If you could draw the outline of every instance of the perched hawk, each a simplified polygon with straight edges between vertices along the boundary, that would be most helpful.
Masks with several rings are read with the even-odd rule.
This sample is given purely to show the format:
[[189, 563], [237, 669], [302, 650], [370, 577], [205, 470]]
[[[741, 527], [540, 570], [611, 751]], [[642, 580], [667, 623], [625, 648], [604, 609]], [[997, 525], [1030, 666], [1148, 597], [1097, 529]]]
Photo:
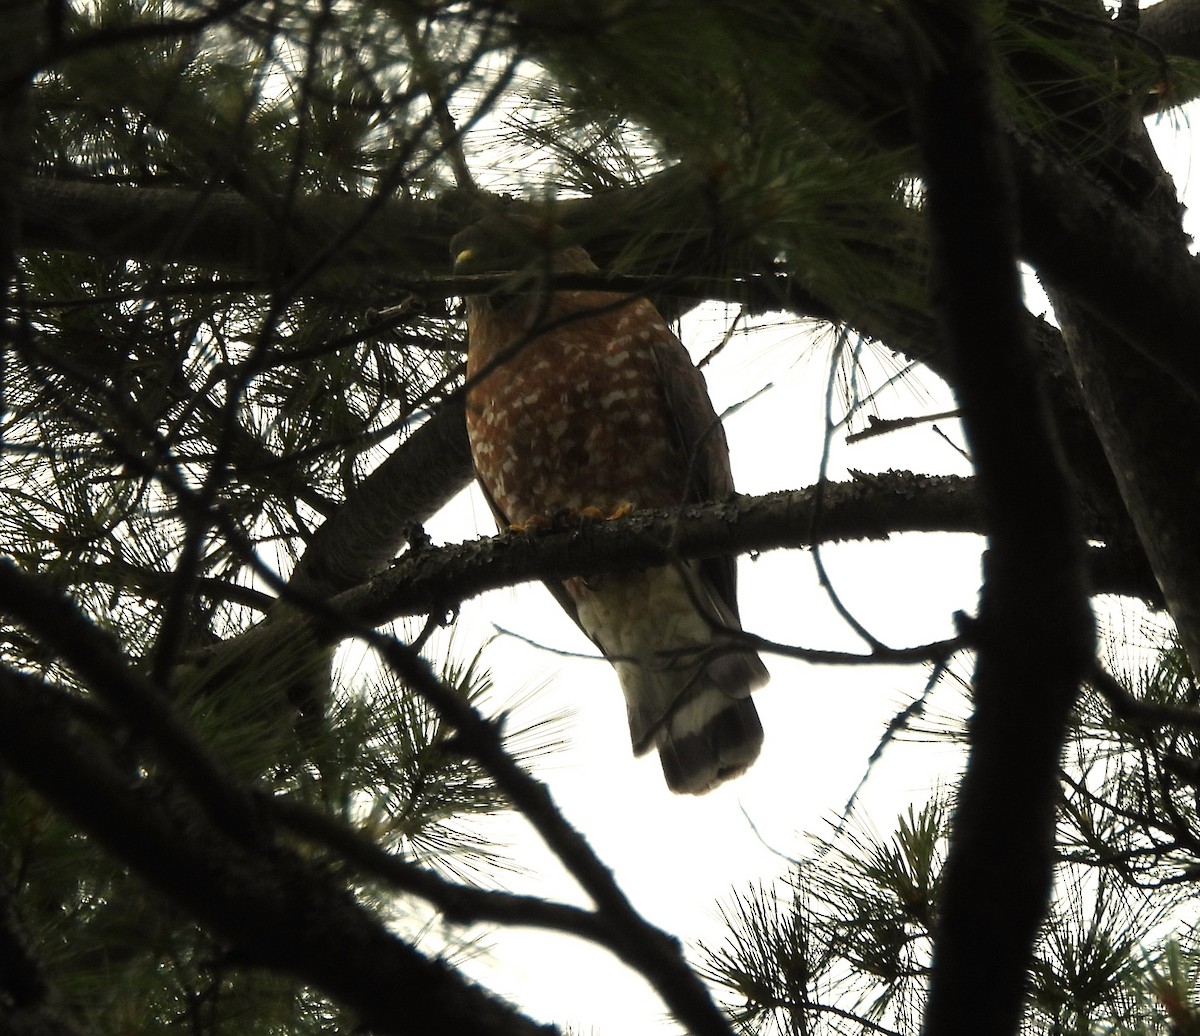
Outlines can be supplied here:
[[[557, 274], [598, 270], [582, 247], [560, 247], [558, 229], [528, 218], [490, 216], [460, 232], [450, 244], [458, 273], [518, 271], [502, 290], [467, 298], [469, 344], [467, 426], [479, 481], [502, 526], [594, 508], [607, 517], [632, 508], [672, 509], [686, 503], [726, 498], [733, 490], [726, 438], [709, 400], [703, 376], [649, 301], [599, 291], [545, 290]], [[572, 578], [549, 589], [616, 668], [623, 688], [635, 755], [657, 746], [668, 786], [677, 793], [702, 793], [743, 772], [759, 754], [763, 731], [749, 693], [767, 681], [768, 674], [757, 654], [738, 642], [735, 559], [723, 558], [591, 578]]]

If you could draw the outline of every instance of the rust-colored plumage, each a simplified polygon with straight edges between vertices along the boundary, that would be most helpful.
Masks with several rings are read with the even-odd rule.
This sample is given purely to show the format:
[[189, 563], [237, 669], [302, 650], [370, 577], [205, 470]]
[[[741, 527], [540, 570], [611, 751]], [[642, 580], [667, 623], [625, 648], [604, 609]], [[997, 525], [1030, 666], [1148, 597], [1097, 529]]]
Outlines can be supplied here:
[[[627, 507], [671, 509], [685, 503], [726, 498], [733, 490], [727, 444], [701, 375], [651, 303], [605, 292], [545, 290], [556, 274], [597, 270], [583, 248], [557, 246], [557, 230], [529, 219], [496, 216], [468, 227], [451, 242], [458, 271], [519, 271], [506, 291], [468, 297], [468, 430], [479, 481], [501, 523], [513, 524], [592, 507], [607, 516]], [[557, 583], [549, 589], [618, 670], [624, 692], [635, 754], [658, 747], [668, 785], [677, 792], [701, 793], [744, 771], [758, 754], [763, 731], [749, 693], [768, 679], [758, 655], [739, 643], [735, 560], [725, 558]]]

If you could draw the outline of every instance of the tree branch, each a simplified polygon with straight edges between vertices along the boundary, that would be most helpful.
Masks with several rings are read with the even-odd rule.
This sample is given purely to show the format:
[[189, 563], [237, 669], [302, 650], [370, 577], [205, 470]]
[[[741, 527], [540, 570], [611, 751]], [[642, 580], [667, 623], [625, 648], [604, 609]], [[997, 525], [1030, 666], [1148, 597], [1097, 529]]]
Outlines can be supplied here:
[[972, 635], [978, 649], [968, 764], [961, 783], [942, 884], [930, 990], [923, 1026], [925, 1036], [950, 1036], [969, 1031], [983, 1036], [1007, 1036], [1018, 1031], [1034, 942], [1048, 906], [1052, 880], [1059, 763], [1072, 704], [1093, 652], [1092, 620], [1083, 582], [1083, 539], [1036, 373], [1039, 365], [1023, 334], [1023, 307], [1016, 263], [1016, 220], [1007, 154], [993, 108], [990, 49], [979, 4], [911, 0], [905, 6], [910, 72], [909, 106], [922, 160], [936, 277], [933, 295], [958, 371], [955, 386], [979, 484], [980, 501], [989, 542], [978, 624]]
[[530, 927], [571, 934], [608, 947], [613, 934], [595, 913], [538, 897], [484, 889], [458, 884], [385, 850], [374, 841], [351, 827], [304, 804], [279, 796], [263, 800], [263, 806], [275, 820], [301, 836], [334, 851], [362, 874], [385, 883], [394, 889], [418, 896], [435, 906], [449, 922], [460, 924], [483, 922]]
[[392, 935], [323, 872], [273, 843], [265, 826], [257, 847], [231, 840], [165, 782], [118, 769], [71, 722], [67, 695], [30, 677], [0, 668], [0, 757], [25, 781], [118, 859], [233, 944], [240, 958], [253, 965], [284, 972], [312, 984], [358, 1013], [373, 1032], [406, 1036], [437, 1031], [456, 1031], [505, 1036], [533, 1036], [552, 1032], [469, 982], [441, 961], [430, 961]]
[[158, 757], [169, 764], [202, 803], [210, 819], [226, 834], [245, 841], [256, 838], [256, 826], [246, 797], [223, 776], [199, 740], [169, 704], [161, 690], [131, 667], [115, 641], [92, 623], [69, 600], [43, 581], [21, 570], [11, 559], [0, 558], [0, 612], [14, 619], [56, 650], [56, 654], [140, 737], [153, 746]]
[[632, 906], [610, 871], [595, 854], [584, 836], [565, 819], [544, 784], [525, 772], [505, 750], [500, 726], [483, 718], [463, 697], [436, 679], [425, 660], [394, 639], [359, 630], [407, 685], [421, 695], [455, 727], [457, 742], [464, 752], [479, 761], [594, 903], [597, 913], [612, 932], [608, 947], [649, 982], [675, 1017], [695, 1036], [731, 1036], [731, 1026], [715, 1004], [708, 989], [688, 965], [677, 940], [647, 922]]
[[49, 982], [39, 962], [34, 956], [30, 941], [17, 913], [13, 899], [7, 887], [0, 886], [0, 1030], [8, 1036], [88, 1036], [63, 1010], [59, 993]]
[[386, 569], [405, 544], [413, 526], [425, 522], [470, 481], [473, 471], [461, 397], [457, 393], [349, 493], [341, 506], [314, 534], [288, 583], [298, 594], [328, 597], [361, 584]]
[[[686, 559], [809, 546], [813, 543], [887, 538], [901, 532], [983, 533], [974, 479], [955, 476], [922, 476], [905, 472], [859, 475], [853, 482], [827, 484], [818, 523], [814, 528], [815, 488], [685, 508], [680, 513], [640, 512], [624, 519], [534, 535], [508, 534], [435, 548], [425, 546], [402, 556], [386, 571], [366, 583], [337, 595], [330, 603], [348, 620], [374, 626], [408, 615], [442, 614], [485, 591], [530, 581], [560, 579], [583, 573], [620, 571]], [[305, 602], [319, 608], [324, 598], [290, 588], [286, 622], [268, 621], [229, 641], [193, 652], [188, 663], [207, 673], [241, 668], [242, 660], [261, 668], [264, 680], [294, 678], [296, 645], [332, 644], [341, 634], [337, 626], [321, 627], [306, 617]], [[1140, 597], [1155, 605], [1161, 603], [1153, 577], [1119, 550], [1098, 546], [1089, 549], [1089, 592]]]
[[1150, 5], [1140, 12], [1138, 28], [1139, 34], [1156, 44], [1166, 53], [1177, 56], [1200, 60], [1200, 3], [1195, 0], [1161, 0], [1161, 2]]
[[[345, 240], [305, 287], [333, 293], [341, 303], [360, 298], [364, 309], [406, 291], [444, 299], [465, 287], [449, 274], [446, 243], [459, 224], [465, 199], [453, 196], [437, 204], [338, 198], [301, 198], [285, 228], [238, 196], [33, 180], [27, 182], [21, 200], [26, 247], [84, 251], [93, 254], [189, 262], [217, 268], [255, 271], [266, 281], [279, 272], [291, 273], [331, 237]], [[828, 303], [795, 279], [763, 272], [759, 258], [741, 269], [736, 256], [726, 256], [723, 277], [680, 276], [676, 271], [695, 269], [706, 242], [680, 244], [680, 227], [690, 227], [705, 198], [704, 185], [685, 169], [676, 166], [641, 186], [559, 203], [554, 213], [566, 226], [587, 228], [589, 248], [603, 265], [617, 256], [632, 230], [645, 239], [648, 228], [663, 226], [661, 237], [643, 245], [651, 260], [646, 272], [617, 279], [601, 278], [601, 286], [629, 292], [668, 292], [733, 301], [757, 309], [783, 309], [824, 319], [836, 315]], [[1161, 257], [1140, 259], [1137, 250], [1113, 246], [1112, 234], [1098, 247], [1074, 248], [1075, 232], [1111, 226], [1113, 200], [1085, 183], [1080, 191], [1066, 169], [1049, 185], [1030, 174], [1027, 192], [1035, 198], [1050, 189], [1072, 214], [1069, 224], [1054, 206], [1027, 215], [1035, 225], [1029, 239], [1047, 261], [1078, 267], [1078, 255], [1098, 256], [1112, 265], [1108, 281], [1153, 291], [1145, 304], [1161, 325], [1197, 305], [1187, 257], [1163, 260], [1177, 275], [1165, 285], [1156, 275]], [[425, 519], [427, 508], [397, 509], [388, 491], [360, 494], [348, 510], [366, 509], [339, 522], [341, 529], [384, 533], [380, 542], [323, 532], [316, 556], [301, 563], [306, 577], [333, 578], [338, 590], [366, 578], [371, 564], [386, 562], [404, 542], [398, 527]], [[1096, 506], [1107, 509], [1111, 529], [1126, 523], [1094, 435], [1069, 380], [1055, 382], [1055, 410], [1069, 446], [1075, 472]], [[840, 314], [859, 330], [924, 363], [952, 382], [955, 375], [939, 354], [929, 316], [867, 305], [859, 312]], [[466, 443], [443, 425], [446, 460], [430, 465], [420, 437], [398, 450], [414, 449], [417, 461], [411, 468], [397, 457], [396, 472], [420, 472], [427, 482], [442, 473], [447, 482], [428, 499], [446, 499], [467, 480]], [[1031, 315], [1024, 318], [1052, 364], [1063, 352], [1057, 331]], [[1092, 300], [1098, 305], [1127, 291], [1123, 287]], [[1132, 264], [1143, 272], [1133, 281], [1125, 276]], [[347, 563], [343, 576], [322, 569]], [[320, 557], [328, 545], [339, 560]], [[1030, 165], [1041, 153], [1030, 147]], [[363, 564], [348, 564], [353, 551]], [[1075, 273], [1086, 282], [1087, 269]]]
[[[1128, 340], [1144, 356], [1171, 376], [1192, 395], [1193, 406], [1200, 398], [1200, 352], [1192, 347], [1192, 333], [1200, 324], [1200, 261], [1188, 251], [1189, 239], [1176, 219], [1169, 224], [1132, 209], [1111, 191], [1026, 138], [1010, 137], [1019, 160], [1015, 165], [1020, 198], [1022, 255], [1050, 280]], [[1174, 190], [1160, 177], [1158, 190]]]
[[885, 539], [893, 533], [908, 531], [978, 532], [979, 520], [972, 480], [953, 476], [925, 476], [904, 472], [890, 472], [827, 485], [818, 510], [815, 488], [733, 499], [722, 503], [684, 508], [675, 513], [642, 512], [618, 521], [582, 524], [575, 528], [541, 535], [505, 535], [434, 550], [419, 550], [371, 582], [336, 598], [337, 606], [360, 621], [376, 625], [405, 614], [435, 613], [491, 588], [537, 579], [561, 579], [581, 573], [624, 570], [666, 564], [681, 558], [695, 558], [860, 539]]

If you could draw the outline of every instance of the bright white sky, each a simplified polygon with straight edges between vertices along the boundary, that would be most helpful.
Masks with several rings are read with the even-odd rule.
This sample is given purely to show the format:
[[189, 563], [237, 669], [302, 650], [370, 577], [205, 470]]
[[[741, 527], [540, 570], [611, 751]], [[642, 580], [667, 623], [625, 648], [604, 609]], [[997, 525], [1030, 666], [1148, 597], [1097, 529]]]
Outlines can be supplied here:
[[[827, 831], [857, 784], [890, 718], [920, 693], [928, 674], [924, 667], [838, 669], [767, 657], [773, 681], [755, 696], [767, 734], [763, 755], [748, 775], [700, 799], [672, 796], [664, 786], [656, 757], [632, 760], [617, 676], [604, 661], [568, 657], [501, 634], [483, 656], [494, 676], [501, 708], [540, 685], [543, 689], [511, 716], [514, 727], [542, 715], [567, 714], [566, 744], [536, 767], [568, 819], [585, 833], [643, 915], [692, 946], [699, 939], [718, 945], [724, 938], [716, 903], [752, 883], [772, 882], [789, 868], [785, 857], [802, 857], [811, 850], [806, 833]], [[756, 397], [726, 422], [739, 491], [751, 494], [807, 486], [816, 481], [824, 428], [824, 397], [833, 339], [795, 322], [737, 336], [706, 373], [717, 410]], [[678, 1031], [647, 986], [601, 951], [558, 935], [518, 931], [488, 937], [489, 950], [469, 967], [478, 978], [535, 1017], [596, 1036], [647, 1036]], [[892, 646], [929, 642], [951, 634], [954, 611], [975, 609], [982, 540], [970, 536], [906, 535], [885, 543], [826, 547], [822, 555], [845, 603], [872, 632]], [[818, 587], [810, 553], [777, 551], [740, 563], [741, 606], [745, 628], [778, 641], [822, 648], [863, 649]], [[562, 652], [592, 654], [589, 644], [542, 587], [497, 591], [465, 607], [454, 639], [466, 654], [501, 627]], [[899, 744], [890, 749], [865, 788], [856, 817], [887, 833], [899, 813], [954, 780], [961, 757], [946, 746]], [[848, 446], [836, 438], [828, 475], [845, 479], [848, 468], [968, 474], [968, 463], [926, 425]], [[512, 858], [527, 870], [505, 879], [508, 888], [582, 903], [581, 896], [520, 824], [503, 829], [513, 841]], [[921, 370], [878, 398], [878, 412], [887, 418], [936, 413], [954, 406], [943, 384]], [[435, 541], [456, 542], [494, 531], [488, 508], [472, 488], [427, 525]], [[705, 354], [726, 330], [724, 311], [714, 307], [684, 321], [683, 338], [696, 358]], [[1192, 143], [1188, 130], [1165, 122], [1155, 132], [1181, 187], [1188, 185]], [[962, 704], [951, 683], [936, 691], [932, 707], [954, 711]], [[881, 385], [893, 370], [877, 363], [869, 384]], [[956, 421], [939, 421], [951, 441], [962, 442]]]

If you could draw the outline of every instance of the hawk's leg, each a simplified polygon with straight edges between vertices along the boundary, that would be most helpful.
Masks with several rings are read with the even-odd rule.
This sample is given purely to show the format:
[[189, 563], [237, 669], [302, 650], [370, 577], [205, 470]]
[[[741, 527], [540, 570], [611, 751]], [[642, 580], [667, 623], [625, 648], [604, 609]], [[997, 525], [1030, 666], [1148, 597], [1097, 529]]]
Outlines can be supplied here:
[[535, 535], [581, 527], [586, 524], [621, 519], [632, 513], [634, 509], [633, 504], [627, 501], [620, 504], [610, 513], [606, 514], [604, 509], [591, 505], [578, 509], [564, 508], [556, 511], [551, 515], [537, 514], [528, 516], [521, 522], [510, 523], [507, 528], [509, 532], [528, 535]]

